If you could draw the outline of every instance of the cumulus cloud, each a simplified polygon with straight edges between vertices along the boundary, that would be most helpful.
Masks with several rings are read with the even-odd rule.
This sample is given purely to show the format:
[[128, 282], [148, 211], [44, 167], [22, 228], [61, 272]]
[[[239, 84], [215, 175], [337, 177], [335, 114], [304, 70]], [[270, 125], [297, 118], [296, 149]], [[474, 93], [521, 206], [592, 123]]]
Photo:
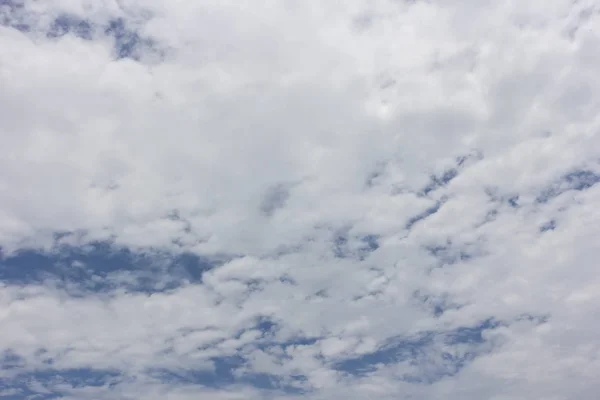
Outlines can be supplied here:
[[0, 0], [0, 327], [0, 396], [10, 399], [193, 399], [334, 398], [593, 399], [600, 388], [598, 301], [597, 244], [600, 237], [600, 169], [598, 49], [598, 10], [593, 1], [347, 1], [344, 5], [283, 1], [248, 3], [228, 1], [36, 1]]

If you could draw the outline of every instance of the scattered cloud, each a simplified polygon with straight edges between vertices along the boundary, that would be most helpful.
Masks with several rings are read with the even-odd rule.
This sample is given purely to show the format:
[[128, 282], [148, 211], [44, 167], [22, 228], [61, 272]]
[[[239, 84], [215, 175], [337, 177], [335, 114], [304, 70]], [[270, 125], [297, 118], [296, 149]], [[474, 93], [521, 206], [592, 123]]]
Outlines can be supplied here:
[[10, 399], [318, 399], [596, 399], [600, 369], [599, 277], [596, 265], [600, 226], [600, 181], [598, 12], [592, 1], [349, 1], [342, 7], [331, 3], [132, 0], [34, 1], [0, 0], [0, 331], [0, 397]]

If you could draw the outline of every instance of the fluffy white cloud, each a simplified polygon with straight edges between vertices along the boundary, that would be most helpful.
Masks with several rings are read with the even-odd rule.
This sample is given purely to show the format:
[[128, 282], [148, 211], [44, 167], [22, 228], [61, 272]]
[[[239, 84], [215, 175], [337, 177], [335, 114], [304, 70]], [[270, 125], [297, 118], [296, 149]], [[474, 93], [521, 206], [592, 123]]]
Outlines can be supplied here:
[[[593, 399], [600, 388], [598, 301], [597, 246], [600, 234], [600, 175], [598, 17], [594, 1], [351, 1], [340, 4], [292, 1], [232, 2], [192, 1], [30, 1], [0, 0], [0, 243], [4, 258], [0, 267], [0, 396], [76, 399], [306, 398], [326, 400], [340, 398]], [[185, 275], [177, 266], [183, 253], [205, 258], [213, 267]], [[63, 253], [76, 252], [81, 259], [104, 241], [111, 241], [98, 265]], [[20, 270], [14, 268], [23, 250], [35, 248], [39, 255]], [[44, 258], [49, 278], [34, 278]], [[130, 251], [132, 258], [111, 258], [117, 251]]]

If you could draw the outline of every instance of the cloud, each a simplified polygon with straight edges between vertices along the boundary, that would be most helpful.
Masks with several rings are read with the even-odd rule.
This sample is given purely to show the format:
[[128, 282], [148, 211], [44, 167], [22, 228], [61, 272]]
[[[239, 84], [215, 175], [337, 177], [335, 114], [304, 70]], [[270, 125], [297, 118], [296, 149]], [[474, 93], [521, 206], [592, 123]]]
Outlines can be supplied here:
[[600, 285], [595, 263], [600, 229], [600, 144], [598, 140], [598, 15], [592, 2], [559, 0], [519, 3], [507, 1], [349, 1], [343, 6], [286, 1], [249, 4], [225, 1], [0, 1], [0, 221], [0, 396], [17, 399], [187, 399], [205, 397], [217, 399], [458, 398], [465, 399], [594, 398], [598, 390], [598, 296]]

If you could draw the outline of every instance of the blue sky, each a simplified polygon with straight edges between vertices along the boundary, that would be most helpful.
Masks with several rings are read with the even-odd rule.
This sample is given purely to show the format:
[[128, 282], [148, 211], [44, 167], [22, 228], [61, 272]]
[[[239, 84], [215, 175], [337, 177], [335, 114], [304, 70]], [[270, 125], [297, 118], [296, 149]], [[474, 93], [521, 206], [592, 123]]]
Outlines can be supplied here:
[[600, 226], [600, 153], [598, 109], [598, 13], [593, 2], [556, 0], [519, 3], [508, 1], [350, 1], [342, 5], [299, 2], [124, 1], [0, 0], [0, 383], [0, 398], [13, 399], [299, 399], [596, 399], [600, 369], [599, 276], [596, 263]]

